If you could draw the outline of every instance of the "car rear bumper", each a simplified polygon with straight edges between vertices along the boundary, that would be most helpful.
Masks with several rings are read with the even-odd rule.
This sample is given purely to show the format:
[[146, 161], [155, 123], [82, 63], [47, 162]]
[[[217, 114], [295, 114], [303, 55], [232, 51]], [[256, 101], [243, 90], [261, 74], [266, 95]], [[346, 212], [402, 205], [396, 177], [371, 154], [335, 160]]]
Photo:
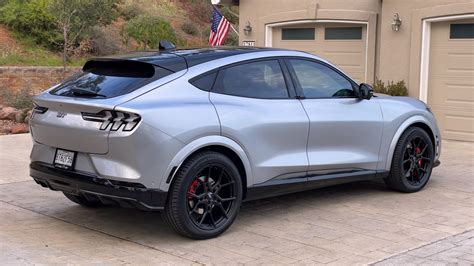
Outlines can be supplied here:
[[131, 207], [144, 210], [155, 211], [163, 210], [166, 202], [167, 192], [155, 189], [148, 189], [141, 184], [115, 181], [102, 178], [81, 172], [64, 170], [55, 168], [47, 164], [39, 162], [32, 162], [30, 165], [30, 176], [40, 185], [55, 191], [60, 191], [77, 195], [91, 195], [95, 196], [105, 203], [114, 203], [124, 207]]

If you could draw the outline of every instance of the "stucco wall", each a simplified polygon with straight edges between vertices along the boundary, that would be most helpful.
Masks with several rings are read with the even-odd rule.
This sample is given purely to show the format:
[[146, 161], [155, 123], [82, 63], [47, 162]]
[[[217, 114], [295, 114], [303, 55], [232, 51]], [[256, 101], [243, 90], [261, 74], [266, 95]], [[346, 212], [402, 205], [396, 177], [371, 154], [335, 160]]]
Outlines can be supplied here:
[[[63, 79], [63, 71], [62, 67], [26, 67], [4, 66], [0, 68], [0, 90], [10, 90], [17, 91], [21, 89], [28, 89], [36, 94], [62, 81]], [[65, 78], [81, 70], [77, 67], [76, 67], [74, 68], [68, 68], [65, 74]]]
[[[380, 64], [378, 66], [378, 78], [385, 80], [405, 80], [408, 84], [410, 96], [419, 97], [422, 30], [422, 23], [424, 19], [445, 16], [474, 13], [474, 1], [468, 0], [384, 0], [382, 6], [382, 10], [380, 22], [380, 50], [378, 55]], [[399, 32], [392, 31], [391, 26], [394, 13], [398, 13], [403, 22]]]

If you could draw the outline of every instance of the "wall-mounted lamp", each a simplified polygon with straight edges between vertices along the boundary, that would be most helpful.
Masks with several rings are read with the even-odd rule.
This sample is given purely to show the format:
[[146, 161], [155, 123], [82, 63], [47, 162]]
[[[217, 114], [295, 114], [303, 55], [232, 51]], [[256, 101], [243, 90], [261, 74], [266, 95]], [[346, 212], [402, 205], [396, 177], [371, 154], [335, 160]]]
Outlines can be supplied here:
[[392, 30], [396, 32], [398, 32], [400, 29], [402, 22], [402, 20], [400, 18], [398, 13], [395, 13], [393, 16], [393, 20], [391, 24]]
[[245, 35], [249, 35], [251, 33], [252, 29], [251, 25], [249, 21], [247, 21], [245, 27], [243, 29]]

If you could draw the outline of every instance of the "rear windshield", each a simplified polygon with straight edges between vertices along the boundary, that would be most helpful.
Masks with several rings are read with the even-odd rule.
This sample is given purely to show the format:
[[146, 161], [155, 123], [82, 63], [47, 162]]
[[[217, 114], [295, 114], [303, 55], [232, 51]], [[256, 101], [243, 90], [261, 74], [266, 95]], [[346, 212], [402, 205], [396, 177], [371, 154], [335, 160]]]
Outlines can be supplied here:
[[54, 95], [73, 97], [102, 98], [111, 98], [129, 93], [147, 84], [164, 77], [173, 73], [172, 71], [146, 63], [134, 61], [120, 61], [90, 61], [85, 64], [82, 72], [75, 75], [66, 80], [59, 86], [51, 91], [50, 93]]

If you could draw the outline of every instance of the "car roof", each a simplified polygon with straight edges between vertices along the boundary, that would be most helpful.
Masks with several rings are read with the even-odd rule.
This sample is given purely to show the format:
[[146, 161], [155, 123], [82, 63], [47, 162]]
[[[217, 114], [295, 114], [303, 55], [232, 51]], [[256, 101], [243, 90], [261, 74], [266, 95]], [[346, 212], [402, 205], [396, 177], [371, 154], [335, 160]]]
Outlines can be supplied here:
[[143, 62], [155, 65], [175, 72], [210, 61], [236, 55], [243, 54], [266, 51], [285, 51], [284, 49], [249, 47], [228, 47], [222, 46], [215, 48], [194, 48], [170, 50], [157, 50], [137, 52], [123, 55], [113, 56], [94, 59], [93, 60], [105, 61], [114, 60], [130, 60]]

